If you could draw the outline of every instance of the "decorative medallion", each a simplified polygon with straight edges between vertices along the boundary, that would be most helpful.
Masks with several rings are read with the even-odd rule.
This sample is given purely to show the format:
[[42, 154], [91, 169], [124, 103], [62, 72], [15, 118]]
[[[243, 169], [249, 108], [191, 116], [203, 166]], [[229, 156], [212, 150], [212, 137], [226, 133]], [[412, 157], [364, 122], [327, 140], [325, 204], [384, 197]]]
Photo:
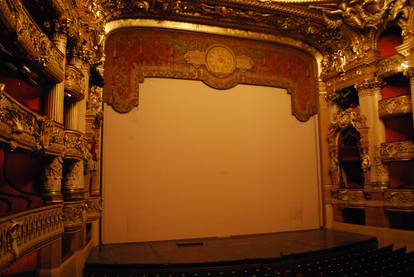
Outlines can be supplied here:
[[234, 54], [231, 49], [222, 45], [214, 45], [208, 49], [205, 57], [206, 61], [206, 66], [208, 71], [212, 73], [218, 77], [223, 77], [227, 76], [231, 74], [235, 71], [236, 67], [236, 59]]

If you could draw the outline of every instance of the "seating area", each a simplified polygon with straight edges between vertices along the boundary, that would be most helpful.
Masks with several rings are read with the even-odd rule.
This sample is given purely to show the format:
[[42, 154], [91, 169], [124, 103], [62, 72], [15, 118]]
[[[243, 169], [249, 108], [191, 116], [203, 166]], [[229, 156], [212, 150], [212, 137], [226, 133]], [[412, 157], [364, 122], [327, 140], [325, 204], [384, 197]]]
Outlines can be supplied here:
[[414, 252], [407, 253], [406, 247], [396, 249], [391, 245], [380, 248], [371, 243], [367, 243], [327, 249], [322, 251], [318, 251], [282, 256], [277, 258], [255, 259], [250, 259], [234, 261], [202, 263], [194, 264], [177, 263], [173, 264], [85, 264], [84, 277], [155, 277], [224, 276], [248, 276], [253, 277], [270, 276], [300, 277], [311, 276], [414, 276]]

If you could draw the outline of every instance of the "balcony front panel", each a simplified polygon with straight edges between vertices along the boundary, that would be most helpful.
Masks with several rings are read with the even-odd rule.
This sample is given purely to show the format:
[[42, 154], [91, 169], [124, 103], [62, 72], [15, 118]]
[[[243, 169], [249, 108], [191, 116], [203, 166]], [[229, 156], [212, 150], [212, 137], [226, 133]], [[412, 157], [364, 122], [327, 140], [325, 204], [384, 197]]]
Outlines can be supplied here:
[[413, 160], [414, 158], [414, 146], [413, 141], [409, 140], [405, 140], [407, 141], [390, 142], [384, 143], [381, 144], [380, 152], [381, 156], [383, 162], [404, 161]]
[[399, 96], [391, 98], [384, 99], [379, 101], [378, 103], [378, 107], [379, 117], [382, 119], [400, 116], [411, 114], [412, 110], [411, 100], [409, 95], [401, 95], [403, 96]]

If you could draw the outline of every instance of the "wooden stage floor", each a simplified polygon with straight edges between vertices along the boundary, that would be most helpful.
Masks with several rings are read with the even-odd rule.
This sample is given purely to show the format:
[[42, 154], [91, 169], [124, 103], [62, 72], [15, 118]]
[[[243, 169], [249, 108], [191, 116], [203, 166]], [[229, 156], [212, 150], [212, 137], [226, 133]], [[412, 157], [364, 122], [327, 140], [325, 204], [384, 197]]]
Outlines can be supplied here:
[[300, 254], [312, 252], [316, 254], [326, 251], [349, 246], [367, 243], [376, 243], [375, 237], [368, 236], [357, 234], [331, 230], [318, 229], [315, 230], [288, 232], [217, 238], [194, 239], [167, 241], [117, 244], [109, 244], [94, 248], [86, 262], [86, 265], [125, 265], [129, 264], [142, 265], [162, 265], [185, 264], [197, 264], [264, 259], [271, 259], [283, 257], [294, 254]]

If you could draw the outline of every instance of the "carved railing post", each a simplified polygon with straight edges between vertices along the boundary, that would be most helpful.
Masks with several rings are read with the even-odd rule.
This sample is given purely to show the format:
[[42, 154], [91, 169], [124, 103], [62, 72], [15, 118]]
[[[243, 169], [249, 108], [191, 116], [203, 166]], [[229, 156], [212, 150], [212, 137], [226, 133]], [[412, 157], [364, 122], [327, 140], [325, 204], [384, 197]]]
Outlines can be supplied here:
[[367, 141], [368, 147], [361, 149], [361, 154], [362, 168], [364, 172], [364, 175], [369, 181], [365, 183], [373, 188], [380, 189], [387, 188], [389, 179], [388, 170], [382, 162], [380, 155], [380, 147], [381, 143], [385, 142], [385, 131], [384, 124], [380, 118], [378, 112], [378, 102], [382, 97], [381, 91], [382, 85], [382, 81], [374, 77], [371, 79], [366, 79], [355, 86], [358, 91], [361, 116], [362, 115], [366, 116], [366, 124], [368, 128]]

